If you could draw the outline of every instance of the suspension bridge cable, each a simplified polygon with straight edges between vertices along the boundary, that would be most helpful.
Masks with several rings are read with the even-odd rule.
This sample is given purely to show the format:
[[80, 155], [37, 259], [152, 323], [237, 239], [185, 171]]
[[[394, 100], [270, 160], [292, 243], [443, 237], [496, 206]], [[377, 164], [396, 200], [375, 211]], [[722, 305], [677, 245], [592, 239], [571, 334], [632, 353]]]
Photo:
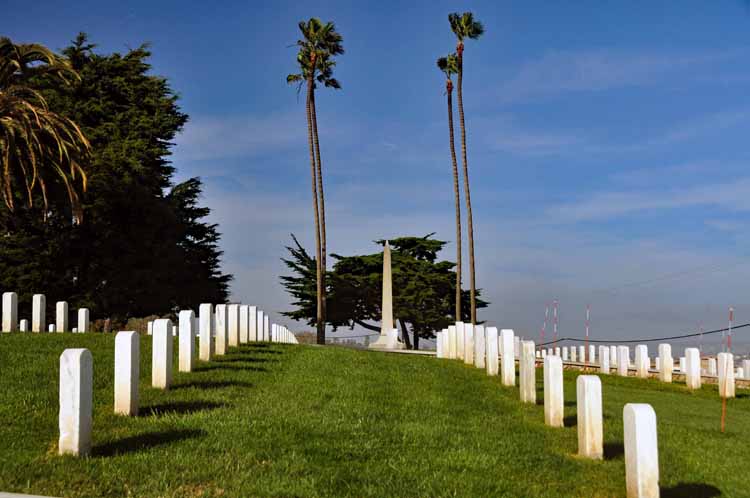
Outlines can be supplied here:
[[750, 323], [743, 324], [725, 328], [702, 332], [679, 335], [674, 336], [644, 339], [612, 340], [599, 340], [582, 338], [568, 337], [560, 338], [556, 340], [543, 343], [540, 343], [539, 346], [543, 346], [553, 344], [564, 341], [584, 342], [587, 341], [591, 343], [624, 343], [647, 342], [663, 341], [687, 338], [713, 334], [734, 330], [750, 326]]

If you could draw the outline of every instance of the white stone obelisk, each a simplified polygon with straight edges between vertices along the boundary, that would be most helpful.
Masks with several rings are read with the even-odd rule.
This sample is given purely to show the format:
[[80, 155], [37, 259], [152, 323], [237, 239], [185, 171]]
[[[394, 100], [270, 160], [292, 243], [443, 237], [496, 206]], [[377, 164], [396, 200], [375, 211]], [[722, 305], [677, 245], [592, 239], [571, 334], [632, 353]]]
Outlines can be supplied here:
[[564, 404], [563, 375], [562, 360], [558, 356], [550, 355], [545, 357], [544, 362], [544, 404], [545, 424], [552, 427], [563, 427]]
[[656, 414], [650, 404], [628, 403], [623, 407], [624, 450], [626, 473], [626, 489], [628, 498], [659, 498], [659, 471]]
[[193, 310], [182, 310], [179, 314], [179, 363], [178, 367], [180, 372], [192, 372], [195, 361], [195, 340], [196, 332], [194, 328], [195, 322], [195, 316]]
[[90, 454], [91, 443], [93, 401], [93, 359], [89, 349], [66, 349], [60, 357], [59, 402], [59, 433], [58, 450], [59, 454], [70, 454], [78, 456]]
[[13, 292], [5, 292], [2, 296], [2, 325], [0, 329], [3, 332], [14, 332], [18, 330], [18, 314], [17, 305], [18, 301], [17, 294]]
[[380, 335], [376, 341], [370, 344], [369, 348], [378, 349], [403, 349], [404, 345], [397, 338], [393, 339], [392, 331], [394, 327], [392, 300], [392, 276], [391, 253], [388, 241], [384, 243], [383, 256], [382, 298], [381, 311], [381, 328]]
[[139, 333], [132, 331], [124, 331], [116, 333], [115, 342], [114, 410], [115, 413], [130, 416], [138, 415], [139, 401], [139, 382], [140, 350]]

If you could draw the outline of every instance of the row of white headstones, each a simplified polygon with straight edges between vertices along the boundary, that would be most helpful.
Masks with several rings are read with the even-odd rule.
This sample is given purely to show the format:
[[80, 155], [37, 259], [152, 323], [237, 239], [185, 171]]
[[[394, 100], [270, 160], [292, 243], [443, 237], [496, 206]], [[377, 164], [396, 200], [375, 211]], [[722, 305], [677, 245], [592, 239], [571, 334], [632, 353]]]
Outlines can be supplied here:
[[[277, 343], [298, 344], [295, 335], [283, 325], [269, 324], [268, 316], [254, 306], [234, 304], [222, 304], [214, 306], [210, 304], [200, 304], [198, 320], [192, 310], [179, 311], [177, 333], [179, 337], [178, 368], [179, 372], [192, 372], [196, 363], [196, 334], [199, 342], [198, 358], [202, 361], [210, 361], [213, 356], [225, 355], [229, 347], [236, 347], [243, 343], [268, 341]], [[59, 434], [58, 453], [82, 456], [90, 454], [92, 439], [93, 411], [93, 359], [89, 350], [84, 348], [65, 349], [60, 357], [59, 402]], [[126, 416], [137, 416], [139, 408], [140, 351], [139, 333], [132, 331], [121, 331], [115, 336], [114, 413]], [[152, 323], [152, 363], [151, 384], [154, 388], [168, 390], [172, 382], [173, 367], [172, 363], [175, 328], [170, 319], [158, 319]]]
[[[458, 322], [437, 334], [437, 358], [456, 359], [486, 370], [491, 377], [500, 374], [502, 385], [514, 387], [516, 378], [516, 359], [519, 364], [520, 402], [536, 404], [536, 359], [543, 359], [544, 399], [544, 414], [545, 424], [552, 427], [563, 427], [564, 400], [563, 379], [563, 360], [560, 349], [537, 351], [533, 341], [519, 341], [513, 330], [487, 327]], [[656, 415], [651, 404], [629, 403], [623, 407], [624, 443], [627, 497], [649, 498], [659, 496], [659, 472]], [[585, 458], [603, 459], [603, 421], [601, 380], [595, 375], [579, 375], [576, 380], [578, 455]], [[719, 358], [719, 389], [722, 397], [734, 396], [734, 381], [731, 355], [722, 354]], [[696, 348], [687, 348], [686, 353], [686, 374], [693, 387], [700, 387], [700, 357]], [[660, 379], [670, 382], [674, 365], [669, 344], [659, 346], [661, 362]], [[628, 346], [618, 346], [617, 353], [618, 374], [626, 376], [630, 364]], [[647, 350], [639, 346], [636, 350], [636, 370], [642, 373], [647, 357]], [[600, 346], [601, 373], [609, 373], [609, 347]], [[590, 357], [593, 364], [593, 351], [589, 349]]]
[[4, 332], [44, 332], [45, 328], [49, 332], [65, 332], [70, 331], [83, 333], [89, 331], [90, 316], [89, 309], [81, 307], [78, 311], [78, 326], [70, 329], [69, 314], [69, 307], [66, 301], [57, 302], [55, 308], [55, 323], [46, 326], [46, 298], [44, 294], [35, 294], [32, 298], [32, 310], [31, 329], [27, 319], [18, 320], [18, 298], [16, 292], [4, 292], [2, 296], [2, 320], [0, 329]]

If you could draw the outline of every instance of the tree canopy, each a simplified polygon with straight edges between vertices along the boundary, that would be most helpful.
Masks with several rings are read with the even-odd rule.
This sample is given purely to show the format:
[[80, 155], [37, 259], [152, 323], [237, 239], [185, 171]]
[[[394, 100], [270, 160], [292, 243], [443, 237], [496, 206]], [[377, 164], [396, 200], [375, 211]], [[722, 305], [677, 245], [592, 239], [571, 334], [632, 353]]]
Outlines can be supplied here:
[[6, 236], [0, 238], [0, 288], [18, 291], [21, 303], [29, 303], [31, 294], [40, 292], [48, 295], [48, 301], [67, 300], [74, 306], [89, 306], [95, 314], [121, 319], [159, 313], [179, 307], [196, 308], [202, 302], [225, 302], [230, 275], [221, 274], [218, 226], [203, 221], [210, 211], [199, 205], [202, 185], [197, 177], [175, 185], [172, 178], [174, 169], [169, 159], [172, 142], [189, 118], [178, 107], [178, 98], [166, 79], [150, 74], [149, 49], [144, 45], [122, 54], [97, 54], [85, 35], [81, 34], [63, 52], [63, 58], [80, 77], [66, 86], [44, 75], [35, 76], [33, 82], [53, 111], [77, 123], [91, 144], [91, 156], [81, 164], [88, 178], [88, 190], [81, 200], [85, 215], [80, 225], [71, 224], [70, 207], [58, 196], [50, 199], [46, 220], [35, 214], [35, 207], [0, 213], [0, 228]]
[[[413, 338], [413, 347], [418, 348], [420, 338], [430, 339], [435, 337], [435, 332], [447, 327], [454, 322], [455, 262], [437, 260], [438, 254], [447, 242], [432, 239], [433, 233], [422, 237], [401, 237], [389, 240], [391, 247], [394, 318], [401, 326], [407, 346], [411, 347]], [[381, 318], [382, 274], [383, 263], [382, 249], [372, 254], [350, 256], [332, 255], [335, 262], [327, 277], [327, 323], [334, 328], [359, 326], [378, 332], [381, 328], [368, 322], [380, 323]], [[293, 275], [281, 276], [281, 282], [293, 298], [294, 310], [282, 314], [297, 320], [303, 320], [312, 326], [315, 322], [315, 262], [292, 234], [294, 245], [287, 247], [290, 257], [281, 259]], [[462, 299], [469, 304], [469, 291], [462, 292]], [[488, 303], [478, 298], [477, 307], [486, 307]], [[463, 319], [470, 318], [468, 305]], [[386, 241], [377, 239], [376, 244], [382, 246]]]

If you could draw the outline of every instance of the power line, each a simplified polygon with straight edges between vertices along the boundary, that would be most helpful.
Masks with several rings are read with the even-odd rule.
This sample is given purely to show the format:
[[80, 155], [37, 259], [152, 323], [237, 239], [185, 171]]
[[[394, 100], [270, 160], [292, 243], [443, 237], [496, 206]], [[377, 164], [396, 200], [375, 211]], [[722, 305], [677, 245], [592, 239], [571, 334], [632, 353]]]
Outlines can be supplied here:
[[[613, 340], [600, 340], [588, 339], [589, 342], [600, 343], [623, 343], [646, 342], [651, 342], [686, 338], [719, 333], [729, 331], [730, 327], [725, 328], [702, 332], [666, 337], [643, 339]], [[538, 345], [543, 346], [560, 342], [565, 341], [584, 342], [586, 339], [571, 337], [566, 337], [551, 341]], [[750, 322], [742, 325], [732, 326], [731, 331], [750, 326]]]

